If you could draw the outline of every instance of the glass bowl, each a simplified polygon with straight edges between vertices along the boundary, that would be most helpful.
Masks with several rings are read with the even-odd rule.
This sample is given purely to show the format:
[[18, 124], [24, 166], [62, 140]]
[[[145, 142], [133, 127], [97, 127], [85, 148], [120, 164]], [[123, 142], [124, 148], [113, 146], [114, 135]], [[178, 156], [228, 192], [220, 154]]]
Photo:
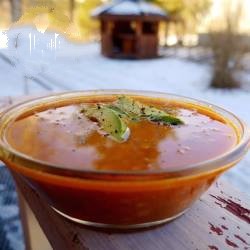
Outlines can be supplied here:
[[[207, 190], [219, 175], [237, 163], [248, 150], [250, 138], [249, 130], [243, 122], [233, 114], [223, 109], [208, 103], [180, 96], [162, 93], [142, 91], [118, 90], [99, 90], [97, 91], [81, 91], [52, 95], [31, 100], [14, 106], [3, 112], [0, 119], [0, 158], [9, 168], [23, 178], [31, 187], [35, 188], [52, 208], [63, 216], [75, 222], [96, 227], [126, 229], [139, 228], [157, 225], [174, 219], [182, 214]], [[193, 104], [213, 111], [231, 121], [234, 125], [239, 135], [239, 142], [229, 151], [217, 157], [193, 165], [165, 170], [138, 171], [134, 172], [129, 171], [83, 170], [66, 169], [60, 166], [34, 159], [15, 150], [7, 142], [5, 133], [9, 125], [20, 117], [38, 111], [70, 104], [83, 102], [85, 97], [94, 96], [110, 96], [122, 94], [158, 98]]]

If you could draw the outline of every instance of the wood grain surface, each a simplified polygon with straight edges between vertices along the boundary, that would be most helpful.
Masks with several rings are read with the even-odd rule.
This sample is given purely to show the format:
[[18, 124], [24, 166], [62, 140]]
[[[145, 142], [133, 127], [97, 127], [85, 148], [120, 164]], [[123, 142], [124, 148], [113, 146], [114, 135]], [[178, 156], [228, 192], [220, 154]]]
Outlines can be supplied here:
[[167, 224], [147, 230], [142, 231], [120, 232], [111, 232], [95, 231], [94, 229], [81, 226], [65, 219], [52, 210], [40, 196], [37, 192], [30, 187], [20, 176], [14, 174], [17, 185], [34, 213], [40, 225], [48, 239], [53, 249], [60, 250], [79, 249], [102, 250], [163, 250], [168, 249], [172, 250], [197, 249], [201, 250], [208, 249], [250, 249], [250, 198], [235, 189], [227, 183], [217, 182], [181, 217]]

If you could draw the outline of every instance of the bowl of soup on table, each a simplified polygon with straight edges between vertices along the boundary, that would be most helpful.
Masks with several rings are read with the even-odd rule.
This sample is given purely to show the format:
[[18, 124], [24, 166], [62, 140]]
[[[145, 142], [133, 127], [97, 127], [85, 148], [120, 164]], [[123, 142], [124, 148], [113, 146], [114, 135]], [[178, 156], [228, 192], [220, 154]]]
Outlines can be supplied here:
[[97, 227], [125, 229], [152, 226], [172, 220], [181, 215], [204, 193], [220, 174], [236, 164], [246, 154], [249, 144], [249, 131], [244, 123], [233, 114], [223, 109], [201, 101], [174, 95], [152, 92], [117, 90], [100, 90], [65, 93], [39, 98], [11, 107], [1, 115], [0, 126], [0, 156], [2, 161], [32, 187], [36, 189], [51, 207], [61, 215], [75, 222]]

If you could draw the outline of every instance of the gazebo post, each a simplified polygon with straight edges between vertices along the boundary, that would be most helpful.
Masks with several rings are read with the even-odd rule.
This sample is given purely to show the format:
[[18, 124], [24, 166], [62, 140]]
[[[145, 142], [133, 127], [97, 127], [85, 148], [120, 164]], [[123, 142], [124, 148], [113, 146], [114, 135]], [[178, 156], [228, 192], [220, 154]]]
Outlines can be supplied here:
[[141, 49], [140, 51], [141, 46], [142, 34], [142, 22], [139, 20], [137, 20], [136, 23], [136, 54], [138, 59], [142, 58], [141, 57]]
[[106, 45], [108, 49], [108, 54], [114, 53], [113, 52], [113, 43], [112, 39], [113, 33], [114, 24], [112, 20], [108, 20], [107, 23], [107, 39], [106, 43], [107, 43]]
[[101, 51], [104, 56], [110, 56], [110, 55], [112, 52], [113, 45], [112, 40], [113, 27], [113, 23], [112, 20], [107, 19], [105, 18], [106, 19], [101, 19]]

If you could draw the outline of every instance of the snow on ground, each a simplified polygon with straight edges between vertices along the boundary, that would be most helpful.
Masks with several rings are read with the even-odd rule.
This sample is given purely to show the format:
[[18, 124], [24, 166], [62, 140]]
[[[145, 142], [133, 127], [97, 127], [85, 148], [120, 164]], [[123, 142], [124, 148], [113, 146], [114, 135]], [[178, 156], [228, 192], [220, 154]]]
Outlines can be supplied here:
[[[250, 124], [250, 114], [249, 110], [250, 92], [239, 90], [232, 91], [212, 90], [208, 88], [210, 76], [210, 69], [208, 65], [189, 62], [188, 61], [172, 57], [168, 57], [151, 60], [143, 60], [139, 61], [127, 60], [114, 60], [105, 58], [100, 55], [98, 44], [78, 44], [69, 42], [63, 36], [56, 34], [47, 32], [43, 34], [30, 27], [10, 29], [5, 35], [1, 35], [0, 39], [8, 37], [8, 47], [0, 49], [0, 96], [17, 96], [27, 94], [32, 94], [50, 91], [76, 90], [97, 89], [108, 89], [117, 88], [129, 89], [150, 90], [174, 93], [200, 99], [225, 107], [238, 115]], [[247, 193], [250, 188], [250, 152], [235, 168], [226, 173], [223, 177]], [[12, 244], [18, 244], [13, 241], [15, 240], [20, 243], [19, 239], [21, 234], [19, 230], [16, 238], [12, 240]], [[0, 203], [0, 211], [6, 210], [6, 207], [1, 207]], [[15, 208], [11, 208], [10, 212], [16, 213]], [[250, 79], [250, 75], [245, 78]]]

